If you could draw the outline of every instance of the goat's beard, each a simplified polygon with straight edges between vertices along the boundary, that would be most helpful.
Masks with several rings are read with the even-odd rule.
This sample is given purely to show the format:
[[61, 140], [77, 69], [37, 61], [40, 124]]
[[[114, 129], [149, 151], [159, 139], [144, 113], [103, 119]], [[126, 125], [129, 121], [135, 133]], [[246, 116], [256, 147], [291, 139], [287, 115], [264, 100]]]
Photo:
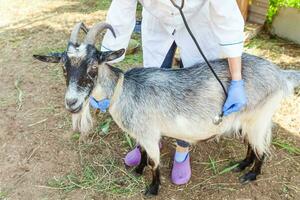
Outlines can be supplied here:
[[83, 103], [82, 110], [78, 113], [72, 114], [72, 126], [74, 131], [78, 131], [83, 134], [87, 134], [93, 126], [93, 122], [92, 117], [90, 111], [89, 101], [87, 100]]

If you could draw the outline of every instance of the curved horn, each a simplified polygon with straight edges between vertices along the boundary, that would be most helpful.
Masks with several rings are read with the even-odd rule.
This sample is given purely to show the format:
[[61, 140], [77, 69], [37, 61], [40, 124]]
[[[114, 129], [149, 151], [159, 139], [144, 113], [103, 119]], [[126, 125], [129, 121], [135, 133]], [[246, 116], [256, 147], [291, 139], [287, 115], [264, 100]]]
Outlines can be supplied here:
[[114, 30], [110, 24], [104, 23], [98, 23], [96, 24], [89, 30], [85, 39], [84, 42], [86, 44], [94, 45], [96, 41], [96, 37], [99, 32], [105, 29], [109, 29], [112, 33], [115, 38], [116, 36]]
[[74, 44], [77, 44], [77, 39], [80, 29], [83, 29], [84, 32], [87, 33], [87, 29], [85, 25], [84, 26], [83, 22], [80, 22], [78, 23], [74, 26], [72, 31], [71, 34], [70, 39], [69, 41]]

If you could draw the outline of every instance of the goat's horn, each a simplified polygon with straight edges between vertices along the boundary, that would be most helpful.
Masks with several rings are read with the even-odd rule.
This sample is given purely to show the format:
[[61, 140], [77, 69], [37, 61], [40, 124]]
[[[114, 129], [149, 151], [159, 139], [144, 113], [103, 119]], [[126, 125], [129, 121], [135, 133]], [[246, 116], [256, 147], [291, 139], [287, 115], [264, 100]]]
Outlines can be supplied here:
[[72, 31], [71, 34], [70, 39], [69, 41], [74, 44], [77, 44], [77, 40], [80, 29], [82, 29], [86, 34], [88, 31], [88, 30], [84, 24], [82, 23], [84, 22], [80, 22], [78, 23], [74, 26]]
[[96, 24], [89, 30], [85, 39], [84, 42], [86, 44], [94, 45], [96, 41], [96, 37], [98, 33], [105, 29], [109, 29], [112, 33], [115, 38], [116, 36], [114, 30], [110, 24], [104, 23], [98, 23]]

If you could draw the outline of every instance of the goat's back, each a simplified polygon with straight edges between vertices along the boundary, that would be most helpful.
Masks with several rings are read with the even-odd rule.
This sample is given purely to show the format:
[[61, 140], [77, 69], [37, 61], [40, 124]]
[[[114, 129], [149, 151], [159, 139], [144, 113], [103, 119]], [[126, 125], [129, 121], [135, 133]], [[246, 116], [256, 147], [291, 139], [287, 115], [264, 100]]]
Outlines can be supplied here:
[[[220, 112], [224, 103], [225, 96], [221, 87], [205, 63], [201, 63], [188, 68], [180, 69], [140, 68], [135, 68], [128, 71], [124, 74], [123, 88], [119, 98], [118, 105], [122, 107], [120, 115], [123, 116], [122, 121], [123, 125], [129, 129], [133, 122], [141, 123], [146, 120], [149, 123], [157, 123], [157, 118], [160, 124], [170, 119], [174, 119], [179, 116], [192, 122], [198, 123], [207, 121], [207, 119], [212, 119], [216, 114]], [[249, 54], [242, 55], [243, 76], [248, 102], [245, 110], [251, 110], [263, 103], [267, 98], [278, 91], [282, 91], [287, 87], [286, 80], [277, 66], [266, 60]], [[231, 79], [227, 60], [223, 59], [210, 61], [216, 73], [223, 83], [226, 89]]]

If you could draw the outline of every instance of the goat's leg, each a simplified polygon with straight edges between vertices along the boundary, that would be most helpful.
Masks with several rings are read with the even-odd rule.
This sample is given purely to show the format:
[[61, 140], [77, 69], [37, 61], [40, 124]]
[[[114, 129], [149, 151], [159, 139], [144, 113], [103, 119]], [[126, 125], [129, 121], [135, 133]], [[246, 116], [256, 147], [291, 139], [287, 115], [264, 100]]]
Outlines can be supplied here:
[[239, 179], [242, 184], [246, 184], [250, 182], [251, 181], [257, 180], [256, 179], [256, 178], [260, 173], [261, 175], [261, 168], [265, 158], [265, 157], [264, 153], [262, 156], [258, 157], [255, 154], [255, 159], [254, 164], [250, 171], [242, 176], [239, 178], [241, 179]]
[[150, 185], [146, 188], [145, 195], [150, 196], [159, 194], [158, 193], [159, 187], [161, 183], [160, 180], [160, 173], [159, 166], [156, 166], [155, 168], [155, 162], [154, 164], [153, 160], [149, 160], [149, 165], [151, 166], [152, 176], [152, 181]]
[[142, 175], [145, 167], [147, 166], [148, 158], [148, 157], [147, 153], [143, 147], [141, 147], [141, 161], [139, 165], [135, 168], [135, 173], [138, 175]]
[[255, 153], [252, 148], [250, 144], [248, 144], [248, 148], [247, 152], [246, 157], [245, 159], [239, 162], [238, 161], [238, 166], [232, 170], [235, 172], [239, 172], [243, 171], [246, 167], [250, 166], [254, 161], [256, 157], [255, 154]]
[[152, 174], [152, 181], [150, 185], [146, 188], [145, 195], [150, 196], [159, 194], [158, 193], [159, 187], [161, 183], [160, 180], [160, 173], [159, 166], [160, 152], [158, 143], [159, 139], [157, 141], [155, 140], [140, 140], [140, 145], [144, 148], [147, 153], [146, 155], [148, 155], [148, 164], [151, 168]]

